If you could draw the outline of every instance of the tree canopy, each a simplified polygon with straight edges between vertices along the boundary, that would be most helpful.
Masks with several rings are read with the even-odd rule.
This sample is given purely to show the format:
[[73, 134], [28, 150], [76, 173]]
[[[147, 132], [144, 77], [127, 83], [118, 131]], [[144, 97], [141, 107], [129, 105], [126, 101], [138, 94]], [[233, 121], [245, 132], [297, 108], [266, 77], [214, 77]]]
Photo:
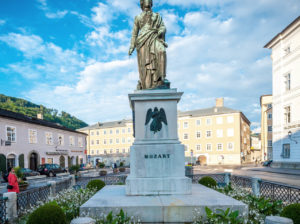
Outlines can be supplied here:
[[0, 94], [0, 108], [3, 109], [14, 112], [26, 115], [27, 116], [33, 117], [37, 117], [38, 112], [39, 113], [43, 113], [44, 120], [55, 123], [59, 124], [66, 127], [74, 130], [88, 126], [85, 122], [73, 116], [66, 112], [62, 111], [60, 112], [56, 109], [49, 109], [42, 105], [38, 105], [23, 99], [19, 98], [11, 97]]

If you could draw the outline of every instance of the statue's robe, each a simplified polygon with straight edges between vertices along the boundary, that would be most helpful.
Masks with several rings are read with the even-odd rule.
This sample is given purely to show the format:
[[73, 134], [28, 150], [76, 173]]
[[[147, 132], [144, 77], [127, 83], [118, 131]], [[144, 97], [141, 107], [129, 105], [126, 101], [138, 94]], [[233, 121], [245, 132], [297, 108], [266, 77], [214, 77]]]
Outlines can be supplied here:
[[[165, 79], [166, 75], [166, 49], [165, 38], [166, 28], [163, 22], [162, 18], [158, 13], [150, 12], [143, 12], [135, 18], [134, 26], [133, 31], [131, 43], [131, 48], [136, 47], [137, 51], [138, 59], [139, 74], [140, 78], [140, 89], [147, 89], [154, 88], [162, 84]], [[159, 38], [158, 34], [160, 31], [162, 34]]]

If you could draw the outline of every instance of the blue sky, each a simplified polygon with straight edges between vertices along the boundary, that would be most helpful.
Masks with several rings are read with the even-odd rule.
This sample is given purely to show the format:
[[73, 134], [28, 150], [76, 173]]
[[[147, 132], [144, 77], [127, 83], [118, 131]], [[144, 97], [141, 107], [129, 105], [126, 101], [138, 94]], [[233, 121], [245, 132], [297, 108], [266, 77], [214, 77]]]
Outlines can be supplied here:
[[[134, 17], [140, 12], [139, 0], [27, 0], [0, 0], [0, 93], [11, 96], [19, 97], [53, 108], [66, 111], [91, 124], [100, 121], [118, 120], [131, 117], [127, 94], [135, 89], [138, 78], [136, 53], [131, 57], [127, 56]], [[214, 106], [216, 97], [225, 97], [225, 106], [243, 111], [253, 124], [253, 128], [257, 128], [260, 120], [259, 96], [272, 93], [272, 73], [270, 51], [262, 47], [298, 16], [300, 11], [300, 0], [294, 0], [164, 0], [154, 0], [154, 11], [161, 14], [167, 27], [168, 57], [167, 77], [171, 82], [172, 87], [184, 92], [184, 96], [179, 104], [179, 109], [184, 111]]]

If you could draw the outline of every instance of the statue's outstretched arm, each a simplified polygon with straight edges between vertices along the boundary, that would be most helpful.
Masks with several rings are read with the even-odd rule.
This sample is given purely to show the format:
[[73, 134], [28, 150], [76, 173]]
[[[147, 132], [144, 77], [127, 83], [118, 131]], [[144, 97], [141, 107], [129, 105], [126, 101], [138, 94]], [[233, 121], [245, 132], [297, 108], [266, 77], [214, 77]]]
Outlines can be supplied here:
[[132, 33], [131, 43], [129, 51], [129, 55], [131, 55], [133, 52], [136, 46], [136, 41], [139, 31], [138, 20], [136, 16], [135, 18], [134, 25]]

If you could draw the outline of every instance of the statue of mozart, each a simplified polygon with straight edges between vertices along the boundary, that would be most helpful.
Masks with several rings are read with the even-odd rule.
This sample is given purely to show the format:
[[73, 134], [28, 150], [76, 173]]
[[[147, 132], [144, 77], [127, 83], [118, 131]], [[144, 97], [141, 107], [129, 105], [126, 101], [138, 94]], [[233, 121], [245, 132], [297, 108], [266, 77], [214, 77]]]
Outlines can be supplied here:
[[169, 88], [169, 83], [166, 79], [166, 63], [167, 65], [166, 51], [167, 45], [165, 41], [166, 28], [163, 21], [161, 16], [157, 13], [152, 12], [152, 0], [140, 0], [140, 4], [143, 11], [141, 14], [135, 17], [134, 25], [132, 35], [131, 43], [129, 51], [130, 56], [136, 48], [137, 54], [139, 73], [139, 80], [137, 88], [138, 90], [149, 89], [165, 88]]

